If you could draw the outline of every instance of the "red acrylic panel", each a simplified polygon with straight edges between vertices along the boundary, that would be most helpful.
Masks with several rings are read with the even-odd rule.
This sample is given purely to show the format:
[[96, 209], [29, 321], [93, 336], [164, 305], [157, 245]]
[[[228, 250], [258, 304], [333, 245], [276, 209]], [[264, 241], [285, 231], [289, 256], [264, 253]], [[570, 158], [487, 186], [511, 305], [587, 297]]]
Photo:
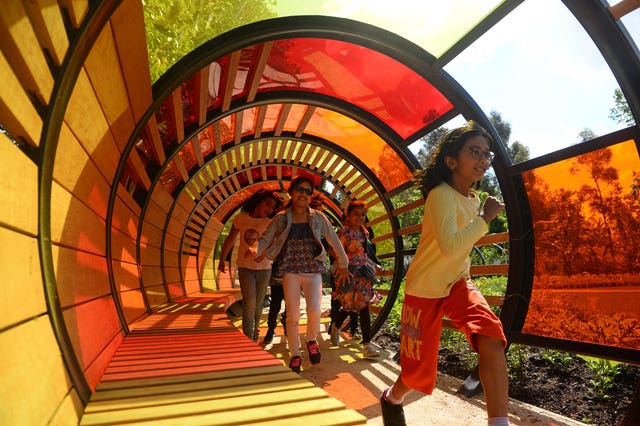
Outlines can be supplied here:
[[535, 267], [531, 300], [523, 329], [524, 333], [554, 338], [623, 348], [640, 349], [640, 237], [640, 161], [635, 141], [628, 141], [523, 173], [523, 177], [531, 209], [535, 241]]
[[192, 143], [188, 143], [183, 146], [183, 148], [179, 151], [179, 155], [183, 162], [187, 171], [191, 170], [193, 167], [197, 166], [197, 159], [194, 152]]
[[176, 141], [176, 132], [172, 101], [172, 97], [167, 97], [158, 110], [155, 115], [156, 117], [157, 125], [161, 138], [163, 146], [165, 147]]
[[159, 179], [159, 183], [163, 186], [170, 195], [182, 180], [182, 178], [174, 165], [173, 161], [170, 161], [162, 174]]
[[353, 104], [373, 114], [392, 128], [403, 138], [408, 137], [452, 109], [452, 104], [435, 88], [416, 72], [397, 61], [379, 52], [360, 46], [336, 40], [305, 38], [291, 39], [275, 41], [260, 81], [259, 92], [282, 90], [309, 91], [338, 98]]

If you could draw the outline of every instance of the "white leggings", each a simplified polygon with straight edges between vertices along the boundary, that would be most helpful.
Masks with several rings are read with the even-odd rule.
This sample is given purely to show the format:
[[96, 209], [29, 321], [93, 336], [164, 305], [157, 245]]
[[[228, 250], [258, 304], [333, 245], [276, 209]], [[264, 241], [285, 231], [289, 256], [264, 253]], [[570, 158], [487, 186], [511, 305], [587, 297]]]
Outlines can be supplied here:
[[286, 308], [286, 327], [288, 343], [291, 356], [301, 356], [299, 336], [300, 303], [301, 291], [304, 295], [306, 303], [307, 324], [306, 341], [315, 340], [319, 334], [321, 310], [322, 292], [322, 275], [318, 273], [303, 273], [297, 274], [288, 272], [284, 274], [282, 281]]

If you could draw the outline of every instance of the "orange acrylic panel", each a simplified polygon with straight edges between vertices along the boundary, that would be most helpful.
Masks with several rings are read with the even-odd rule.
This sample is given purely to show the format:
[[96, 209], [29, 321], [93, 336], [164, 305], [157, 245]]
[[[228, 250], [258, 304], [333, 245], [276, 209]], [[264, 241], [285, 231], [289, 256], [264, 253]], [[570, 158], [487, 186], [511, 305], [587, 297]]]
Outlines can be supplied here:
[[535, 264], [532, 293], [523, 333], [621, 348], [640, 349], [640, 235], [640, 161], [635, 141], [627, 141], [526, 172], [523, 176], [532, 214], [535, 243]]

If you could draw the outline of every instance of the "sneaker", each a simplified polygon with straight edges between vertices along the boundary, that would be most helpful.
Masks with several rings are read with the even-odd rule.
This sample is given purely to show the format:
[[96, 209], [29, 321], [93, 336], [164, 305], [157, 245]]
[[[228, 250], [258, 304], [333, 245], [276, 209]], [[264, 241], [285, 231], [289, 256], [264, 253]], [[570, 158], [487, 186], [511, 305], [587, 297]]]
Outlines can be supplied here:
[[369, 344], [364, 345], [363, 352], [363, 357], [366, 358], [375, 358], [379, 356], [380, 356], [380, 351], [375, 348], [371, 343], [367, 343]]
[[309, 355], [310, 360], [312, 364], [316, 364], [320, 363], [321, 359], [321, 356], [318, 344], [316, 340], [312, 340], [312, 341], [307, 342], [307, 347]]
[[334, 324], [332, 324], [330, 330], [330, 340], [332, 345], [334, 346], [338, 346], [340, 342], [340, 328], [338, 327]]
[[274, 330], [269, 328], [266, 333], [263, 339], [262, 343], [265, 344], [269, 344], [272, 342], [275, 332]]
[[298, 374], [300, 374], [301, 370], [301, 357], [299, 356], [293, 356], [290, 361], [289, 366], [292, 371]]
[[382, 411], [383, 422], [384, 426], [406, 426], [406, 422], [405, 418], [402, 404], [396, 405], [386, 400], [385, 395], [387, 391], [386, 389], [382, 394], [380, 398], [381, 407]]

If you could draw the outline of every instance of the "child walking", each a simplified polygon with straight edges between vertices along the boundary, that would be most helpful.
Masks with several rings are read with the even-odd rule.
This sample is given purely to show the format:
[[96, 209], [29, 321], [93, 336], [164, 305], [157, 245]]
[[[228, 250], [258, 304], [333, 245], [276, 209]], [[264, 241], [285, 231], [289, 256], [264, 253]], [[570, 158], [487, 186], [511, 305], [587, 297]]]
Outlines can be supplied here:
[[278, 257], [276, 276], [282, 276], [286, 314], [286, 334], [291, 356], [289, 367], [296, 373], [301, 373], [301, 355], [299, 337], [300, 299], [302, 291], [305, 297], [307, 318], [306, 343], [309, 358], [312, 364], [317, 364], [322, 360], [317, 340], [320, 326], [322, 291], [322, 273], [325, 272], [327, 255], [321, 240], [326, 239], [336, 255], [338, 266], [334, 274], [338, 283], [349, 278], [347, 255], [329, 221], [323, 213], [309, 207], [314, 191], [313, 179], [304, 175], [299, 175], [291, 181], [288, 192], [291, 198], [287, 209], [275, 216], [259, 239], [259, 247], [258, 262], [265, 258], [273, 260]]
[[251, 196], [244, 204], [239, 214], [234, 217], [231, 229], [222, 246], [218, 269], [222, 272], [226, 271], [226, 260], [238, 235], [241, 235], [240, 244], [237, 260], [238, 274], [242, 296], [243, 305], [242, 323], [243, 333], [252, 340], [258, 341], [259, 333], [259, 323], [261, 318], [266, 291], [271, 275], [271, 260], [256, 261], [259, 234], [268, 226], [271, 216], [282, 204], [281, 200], [274, 192], [261, 189]]
[[330, 329], [331, 341], [333, 345], [338, 345], [340, 337], [340, 326], [350, 313], [357, 312], [359, 316], [362, 334], [363, 358], [376, 358], [381, 354], [371, 343], [371, 321], [369, 311], [369, 304], [375, 300], [376, 293], [372, 286], [372, 281], [376, 271], [368, 271], [365, 265], [373, 253], [369, 253], [369, 233], [364, 226], [367, 210], [365, 203], [359, 200], [351, 201], [347, 208], [344, 220], [344, 226], [337, 232], [349, 260], [349, 269], [353, 276], [350, 281], [341, 285], [336, 285], [336, 289], [333, 293], [333, 298], [339, 301], [342, 308], [335, 313]]
[[505, 206], [494, 197], [488, 197], [481, 209], [479, 197], [471, 187], [480, 181], [493, 159], [491, 135], [471, 120], [467, 125], [447, 132], [432, 155], [429, 166], [415, 180], [427, 194], [420, 243], [407, 273], [400, 332], [401, 346], [400, 354], [401, 372], [393, 386], [382, 393], [380, 400], [385, 425], [406, 425], [402, 404], [407, 395], [414, 389], [430, 395], [435, 387], [439, 344], [443, 315], [448, 316], [460, 331], [464, 332], [471, 346], [479, 355], [479, 373], [485, 396], [489, 425], [508, 425], [508, 380], [505, 353], [506, 339], [500, 322], [469, 277], [470, 261], [469, 255], [475, 242], [488, 231], [488, 225]]

